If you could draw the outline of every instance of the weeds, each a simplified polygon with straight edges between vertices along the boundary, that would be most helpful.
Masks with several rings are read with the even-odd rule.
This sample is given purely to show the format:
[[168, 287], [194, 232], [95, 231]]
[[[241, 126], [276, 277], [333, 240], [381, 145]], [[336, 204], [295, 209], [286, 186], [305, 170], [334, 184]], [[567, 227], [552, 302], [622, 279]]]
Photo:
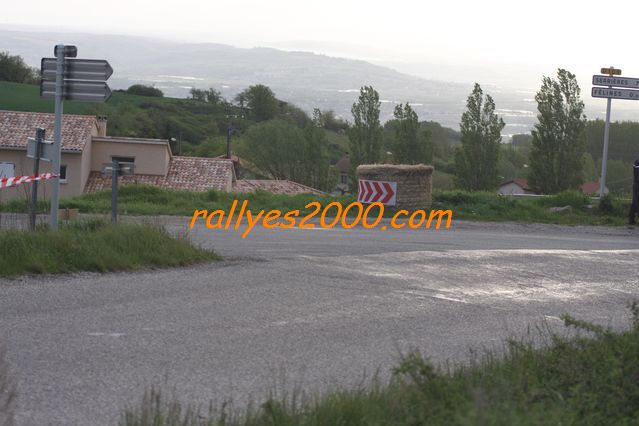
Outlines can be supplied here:
[[416, 351], [403, 355], [388, 383], [382, 384], [375, 380], [368, 386], [353, 390], [336, 390], [324, 395], [294, 400], [269, 398], [259, 407], [233, 411], [223, 404], [221, 412], [210, 409], [207, 415], [192, 406], [184, 407], [174, 400], [163, 401], [155, 388], [145, 395], [140, 408], [128, 408], [122, 416], [121, 426], [206, 425], [484, 425], [633, 425], [639, 423], [639, 308], [633, 303], [631, 309], [633, 317], [631, 329], [618, 333], [598, 325], [564, 316], [565, 325], [578, 332], [576, 337], [568, 338], [552, 332], [547, 328], [541, 329], [543, 345], [535, 344], [532, 339], [506, 340], [503, 356], [488, 352], [469, 364], [443, 370], [436, 367]]
[[185, 238], [174, 238], [163, 228], [146, 224], [140, 225], [127, 224], [113, 225], [100, 220], [90, 220], [61, 224], [59, 231], [52, 231], [44, 228], [34, 232], [29, 232], [16, 230], [0, 231], [0, 276], [13, 276], [26, 273], [62, 273], [80, 271], [92, 271], [101, 272], [138, 269], [146, 267], [162, 267], [183, 266], [220, 259], [212, 252], [195, 247]]

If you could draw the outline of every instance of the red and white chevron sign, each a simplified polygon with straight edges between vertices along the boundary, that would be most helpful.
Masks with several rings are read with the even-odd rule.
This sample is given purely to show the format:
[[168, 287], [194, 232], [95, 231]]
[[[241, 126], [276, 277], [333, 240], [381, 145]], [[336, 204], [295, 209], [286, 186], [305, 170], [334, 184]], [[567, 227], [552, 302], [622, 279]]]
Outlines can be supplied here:
[[44, 174], [29, 176], [20, 176], [0, 179], [0, 189], [8, 187], [16, 186], [34, 181], [51, 179], [57, 177], [57, 175], [52, 173], [42, 173]]
[[379, 202], [385, 205], [395, 206], [396, 202], [397, 182], [392, 182], [363, 180], [359, 179], [358, 201], [364, 203], [370, 203]]

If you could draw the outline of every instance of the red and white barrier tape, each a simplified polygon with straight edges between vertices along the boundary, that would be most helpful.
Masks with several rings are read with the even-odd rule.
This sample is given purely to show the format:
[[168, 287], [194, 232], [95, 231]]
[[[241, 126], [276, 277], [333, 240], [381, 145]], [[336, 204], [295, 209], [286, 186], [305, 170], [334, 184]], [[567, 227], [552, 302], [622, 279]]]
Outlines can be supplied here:
[[58, 177], [58, 175], [51, 173], [42, 173], [44, 174], [29, 176], [20, 176], [0, 179], [0, 189], [3, 188], [16, 186], [34, 181], [52, 179]]

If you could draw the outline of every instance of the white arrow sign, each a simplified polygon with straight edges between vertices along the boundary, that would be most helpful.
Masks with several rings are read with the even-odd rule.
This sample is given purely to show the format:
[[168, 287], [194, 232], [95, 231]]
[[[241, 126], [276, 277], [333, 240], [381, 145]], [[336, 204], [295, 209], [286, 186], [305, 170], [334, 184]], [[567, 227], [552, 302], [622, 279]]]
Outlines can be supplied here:
[[601, 98], [621, 99], [630, 100], [639, 100], [639, 90], [635, 90], [621, 89], [611, 88], [593, 87], [591, 93], [592, 97]]
[[592, 84], [596, 86], [609, 86], [627, 88], [632, 88], [639, 89], [639, 78], [631, 78], [625, 77], [615, 76], [593, 75]]

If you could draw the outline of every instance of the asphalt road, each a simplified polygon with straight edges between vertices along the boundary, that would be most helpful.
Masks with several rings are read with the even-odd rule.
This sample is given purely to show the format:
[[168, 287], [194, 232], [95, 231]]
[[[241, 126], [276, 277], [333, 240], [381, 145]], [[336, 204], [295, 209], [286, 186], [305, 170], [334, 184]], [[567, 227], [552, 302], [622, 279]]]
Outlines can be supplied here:
[[[358, 386], [378, 370], [384, 378], [397, 361], [399, 352], [417, 348], [437, 362], [468, 360], [469, 348], [500, 348], [504, 337], [526, 335], [529, 325], [545, 323], [556, 330], [562, 326], [558, 316], [566, 313], [616, 328], [628, 325], [628, 302], [639, 297], [639, 230], [531, 225], [455, 223], [451, 231], [401, 230], [269, 230], [258, 228], [243, 240], [236, 231], [216, 231], [199, 227], [190, 232], [194, 242], [217, 250], [227, 261], [185, 269], [108, 274], [84, 274], [0, 280], [0, 339], [6, 342], [11, 370], [19, 388], [17, 420], [19, 425], [116, 424], [122, 408], [140, 402], [144, 389], [153, 384], [163, 384], [185, 399], [202, 402], [232, 399], [239, 405], [262, 398], [269, 391], [302, 387], [313, 392], [335, 386]], [[183, 232], [187, 219], [162, 220], [172, 231]]]

